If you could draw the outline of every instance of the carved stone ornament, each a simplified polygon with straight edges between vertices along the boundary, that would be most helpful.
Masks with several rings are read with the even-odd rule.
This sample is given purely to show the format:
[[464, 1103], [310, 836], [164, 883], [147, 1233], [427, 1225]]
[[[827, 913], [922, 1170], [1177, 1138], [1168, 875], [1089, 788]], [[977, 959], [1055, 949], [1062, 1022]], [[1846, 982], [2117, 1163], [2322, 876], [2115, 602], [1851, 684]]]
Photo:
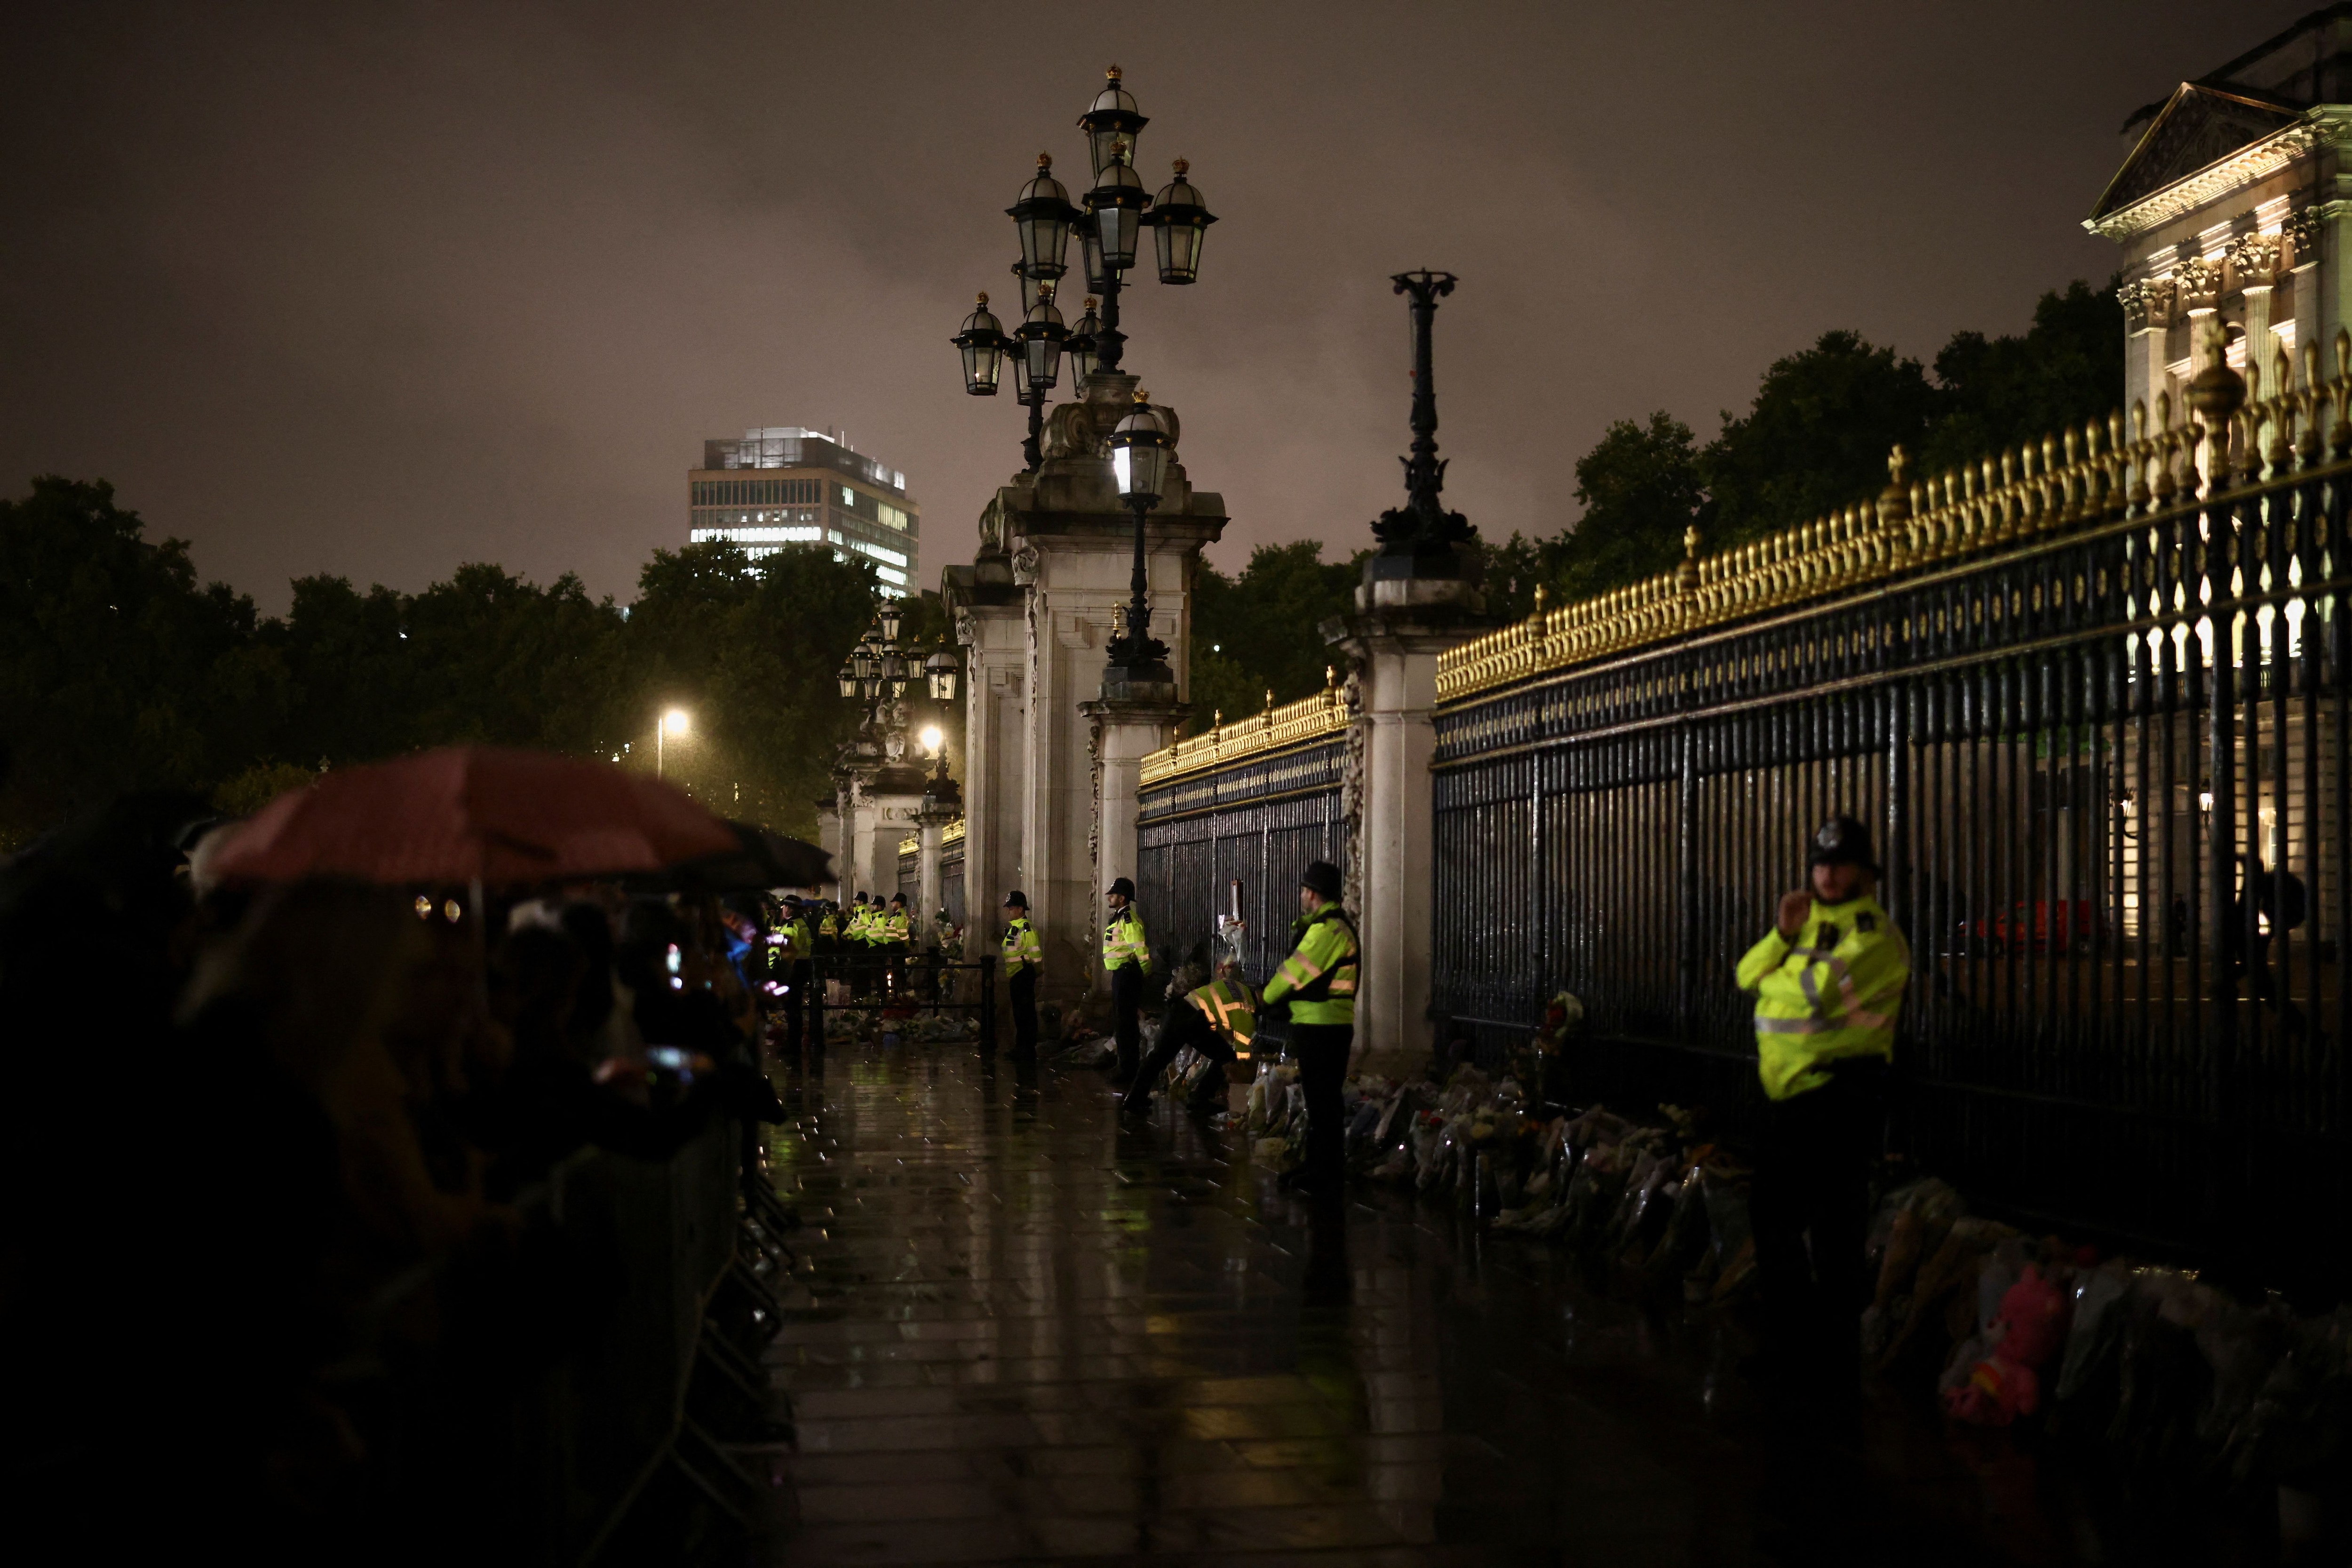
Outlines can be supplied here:
[[1083, 402], [1066, 402], [1055, 406], [1046, 417], [1042, 441], [1044, 456], [1048, 459], [1102, 455], [1103, 444], [1091, 417], [1088, 405]]
[[2320, 205], [2307, 205], [2293, 213], [2286, 225], [2286, 234], [2292, 246], [2291, 266], [2297, 270], [2316, 264], [2322, 257], [2327, 221]]
[[1012, 568], [1015, 583], [1024, 587], [1031, 586], [1035, 582], [1041, 565], [1040, 552], [1034, 545], [1024, 542], [1012, 556]]
[[1098, 866], [1103, 818], [1102, 804], [1102, 766], [1100, 749], [1102, 721], [1097, 716], [1088, 719], [1087, 751], [1090, 762], [1090, 803], [1091, 818], [1087, 843], [1090, 866]]
[[2124, 286], [2119, 294], [2126, 314], [2127, 329], [2133, 332], [2168, 329], [2175, 319], [2176, 288], [2172, 277], [2145, 279]]
[[959, 645], [971, 646], [975, 645], [977, 637], [975, 622], [969, 609], [959, 608], [954, 614], [954, 637]]
[[2183, 262], [2176, 278], [2180, 310], [2185, 314], [2218, 309], [2223, 268], [2200, 257]]
[[2282, 235], [2276, 235], [2249, 234], [2239, 238], [2229, 252], [2229, 261], [2239, 288], [2268, 287], [2275, 285], [2283, 247]]
[[1361, 912], [1364, 856], [1362, 828], [1369, 725], [1362, 716], [1360, 670], [1352, 661], [1340, 692], [1349, 717], [1343, 757], [1340, 787], [1340, 830], [1346, 848], [1342, 905], [1348, 909]]

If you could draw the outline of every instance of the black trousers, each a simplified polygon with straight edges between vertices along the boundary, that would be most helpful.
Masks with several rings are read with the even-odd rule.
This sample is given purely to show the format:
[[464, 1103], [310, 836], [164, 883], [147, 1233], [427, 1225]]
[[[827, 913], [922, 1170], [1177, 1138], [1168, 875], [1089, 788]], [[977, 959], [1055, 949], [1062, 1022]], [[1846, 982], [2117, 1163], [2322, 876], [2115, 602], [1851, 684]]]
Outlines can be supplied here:
[[1038, 1017], [1036, 1004], [1036, 992], [1039, 970], [1032, 964], [1011, 977], [1008, 986], [1015, 1051], [1034, 1054], [1038, 1042]]
[[[1799, 1358], [1843, 1378], [1859, 1367], [1859, 1318], [1864, 1307], [1869, 1165], [1880, 1141], [1884, 1122], [1886, 1071], [1882, 1060], [1847, 1061], [1823, 1086], [1770, 1104], [1755, 1177], [1751, 1203], [1757, 1264], [1771, 1351], [1781, 1358]], [[1827, 1386], [1834, 1396], [1847, 1392], [1842, 1380]]]
[[1128, 964], [1111, 971], [1114, 1033], [1118, 1077], [1130, 1080], [1138, 1071], [1139, 1050], [1139, 1019], [1145, 977], [1139, 965]]
[[782, 1000], [787, 1050], [797, 1056], [806, 1037], [812, 1000], [811, 996], [814, 965], [804, 959], [793, 962], [787, 968], [784, 978], [788, 988]]
[[1224, 1082], [1223, 1066], [1237, 1059], [1231, 1044], [1209, 1022], [1206, 1017], [1181, 996], [1171, 999], [1162, 1016], [1160, 1027], [1152, 1051], [1142, 1061], [1135, 1081], [1125, 1095], [1126, 1104], [1139, 1111], [1149, 1102], [1160, 1077], [1187, 1045], [1209, 1058], [1213, 1065], [1201, 1086], [1209, 1093], [1195, 1092], [1195, 1100], [1209, 1100]]
[[1345, 1177], [1344, 1125], [1341, 1093], [1353, 1038], [1353, 1024], [1324, 1025], [1294, 1022], [1290, 1025], [1291, 1051], [1297, 1062], [1307, 1119], [1304, 1171], [1315, 1180], [1336, 1182]]

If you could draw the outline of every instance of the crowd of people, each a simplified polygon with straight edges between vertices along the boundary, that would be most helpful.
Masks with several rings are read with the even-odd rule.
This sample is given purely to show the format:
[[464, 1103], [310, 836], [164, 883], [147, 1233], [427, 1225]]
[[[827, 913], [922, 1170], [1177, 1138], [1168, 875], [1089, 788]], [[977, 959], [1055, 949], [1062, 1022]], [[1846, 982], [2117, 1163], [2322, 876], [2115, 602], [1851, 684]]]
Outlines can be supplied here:
[[[11, 1083], [0, 1147], [20, 1207], [0, 1247], [0, 1333], [11, 1348], [0, 1385], [11, 1448], [0, 1469], [16, 1502], [110, 1536], [150, 1527], [184, 1542], [220, 1528], [258, 1551], [326, 1540], [383, 1497], [365, 1325], [402, 1282], [455, 1258], [494, 1280], [531, 1243], [529, 1197], [559, 1161], [591, 1148], [662, 1159], [724, 1116], [742, 1124], [782, 1113], [760, 1062], [766, 1009], [744, 955], [771, 933], [761, 903], [595, 883], [526, 897], [319, 881], [244, 888], [210, 882], [205, 865], [223, 831], [201, 800], [154, 795], [124, 799], [56, 832], [0, 869], [0, 983]], [[525, 1362], [556, 1338], [543, 1322], [501, 1350]]]

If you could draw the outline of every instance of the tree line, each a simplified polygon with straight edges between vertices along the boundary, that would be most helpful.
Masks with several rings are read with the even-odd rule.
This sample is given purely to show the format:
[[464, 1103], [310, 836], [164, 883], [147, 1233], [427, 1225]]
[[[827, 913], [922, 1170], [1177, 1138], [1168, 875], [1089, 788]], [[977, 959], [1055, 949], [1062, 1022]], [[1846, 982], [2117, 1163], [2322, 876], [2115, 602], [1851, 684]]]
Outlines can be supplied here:
[[[1550, 534], [1481, 542], [1488, 612], [1508, 620], [1531, 614], [1539, 585], [1552, 605], [1604, 592], [1668, 570], [1684, 557], [1685, 529], [1697, 526], [1705, 552], [1742, 545], [1878, 494], [1886, 482], [1888, 453], [1899, 443], [1915, 457], [1915, 474], [1937, 474], [2112, 412], [2123, 383], [2124, 320], [2114, 281], [2096, 290], [2081, 280], [2041, 297], [2026, 333], [1992, 338], [1967, 329], [1954, 334], [1928, 366], [1843, 329], [1769, 365], [1747, 412], [1722, 411], [1717, 435], [1702, 446], [1690, 426], [1664, 410], [1614, 422], [1574, 466], [1579, 516]], [[1325, 562], [1319, 540], [1258, 548], [1242, 572], [1229, 577], [1204, 564], [1196, 584], [1191, 731], [1205, 729], [1217, 710], [1232, 720], [1307, 695], [1321, 686], [1328, 653], [1314, 629], [1324, 619], [1351, 612], [1362, 557]]]
[[[22, 500], [0, 501], [0, 852], [15, 848], [76, 806], [128, 788], [185, 788], [242, 812], [330, 768], [457, 741], [533, 746], [646, 764], [662, 710], [688, 708], [694, 728], [667, 757], [667, 770], [721, 813], [807, 837], [836, 751], [859, 720], [833, 675], [871, 620], [878, 599], [872, 569], [818, 548], [789, 548], [757, 563], [725, 543], [655, 551], [630, 605], [591, 598], [574, 575], [541, 586], [478, 562], [415, 594], [323, 575], [297, 580], [287, 615], [261, 616], [249, 596], [198, 580], [184, 540], [153, 538], [104, 483], [43, 477]], [[1596, 594], [1671, 569], [1694, 523], [1710, 551], [1748, 541], [1878, 492], [1890, 447], [1902, 443], [1931, 474], [2109, 412], [2122, 382], [2123, 321], [2116, 289], [2078, 283], [2042, 297], [2021, 336], [1957, 332], [1928, 366], [1842, 330], [1769, 366], [1747, 411], [1725, 411], [1709, 443], [1664, 410], [1613, 423], [1574, 467], [1579, 516], [1551, 533], [1482, 543], [1488, 609], [1502, 618], [1525, 617], [1540, 585], [1553, 603]], [[1350, 610], [1362, 557], [1329, 561], [1314, 540], [1262, 548], [1232, 577], [1204, 563], [1196, 580], [1191, 676], [1194, 732], [1318, 690], [1330, 655], [1314, 628]], [[908, 601], [902, 642], [941, 641], [947, 629], [935, 595]], [[956, 768], [959, 708], [937, 713]]]
[[[754, 564], [730, 544], [654, 551], [630, 605], [591, 597], [575, 575], [538, 586], [491, 564], [472, 563], [415, 594], [323, 575], [297, 580], [284, 617], [259, 615], [250, 596], [198, 580], [184, 540], [153, 538], [105, 483], [42, 477], [23, 499], [0, 502], [0, 851], [16, 849], [68, 812], [125, 789], [180, 789], [208, 795], [226, 810], [245, 811], [329, 768], [457, 741], [537, 747], [652, 766], [656, 716], [673, 705], [688, 710], [692, 729], [667, 747], [666, 771], [720, 813], [809, 836], [836, 747], [856, 727], [856, 704], [839, 696], [834, 674], [870, 622], [878, 601], [872, 568], [814, 548], [786, 549]], [[935, 600], [911, 606], [905, 636], [937, 638], [945, 629]]]

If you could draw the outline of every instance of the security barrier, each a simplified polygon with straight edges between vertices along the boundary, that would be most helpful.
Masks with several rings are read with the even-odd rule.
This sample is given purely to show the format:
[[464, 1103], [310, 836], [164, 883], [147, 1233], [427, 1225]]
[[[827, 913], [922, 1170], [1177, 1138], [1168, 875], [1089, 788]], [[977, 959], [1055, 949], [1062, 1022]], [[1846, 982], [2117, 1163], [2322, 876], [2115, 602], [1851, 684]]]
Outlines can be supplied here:
[[514, 1235], [414, 1271], [381, 1295], [363, 1327], [367, 1354], [340, 1372], [366, 1454], [366, 1495], [352, 1511], [367, 1533], [364, 1552], [386, 1561], [477, 1561], [541, 1565], [686, 1558], [694, 1535], [717, 1519], [737, 1531], [749, 1528], [763, 1488], [728, 1454], [720, 1439], [753, 1432], [768, 1418], [757, 1351], [777, 1324], [777, 1306], [761, 1275], [774, 1271], [771, 1238], [785, 1217], [746, 1156], [750, 1146], [741, 1124], [715, 1118], [664, 1160], [588, 1150], [567, 1159], [518, 1204]]

